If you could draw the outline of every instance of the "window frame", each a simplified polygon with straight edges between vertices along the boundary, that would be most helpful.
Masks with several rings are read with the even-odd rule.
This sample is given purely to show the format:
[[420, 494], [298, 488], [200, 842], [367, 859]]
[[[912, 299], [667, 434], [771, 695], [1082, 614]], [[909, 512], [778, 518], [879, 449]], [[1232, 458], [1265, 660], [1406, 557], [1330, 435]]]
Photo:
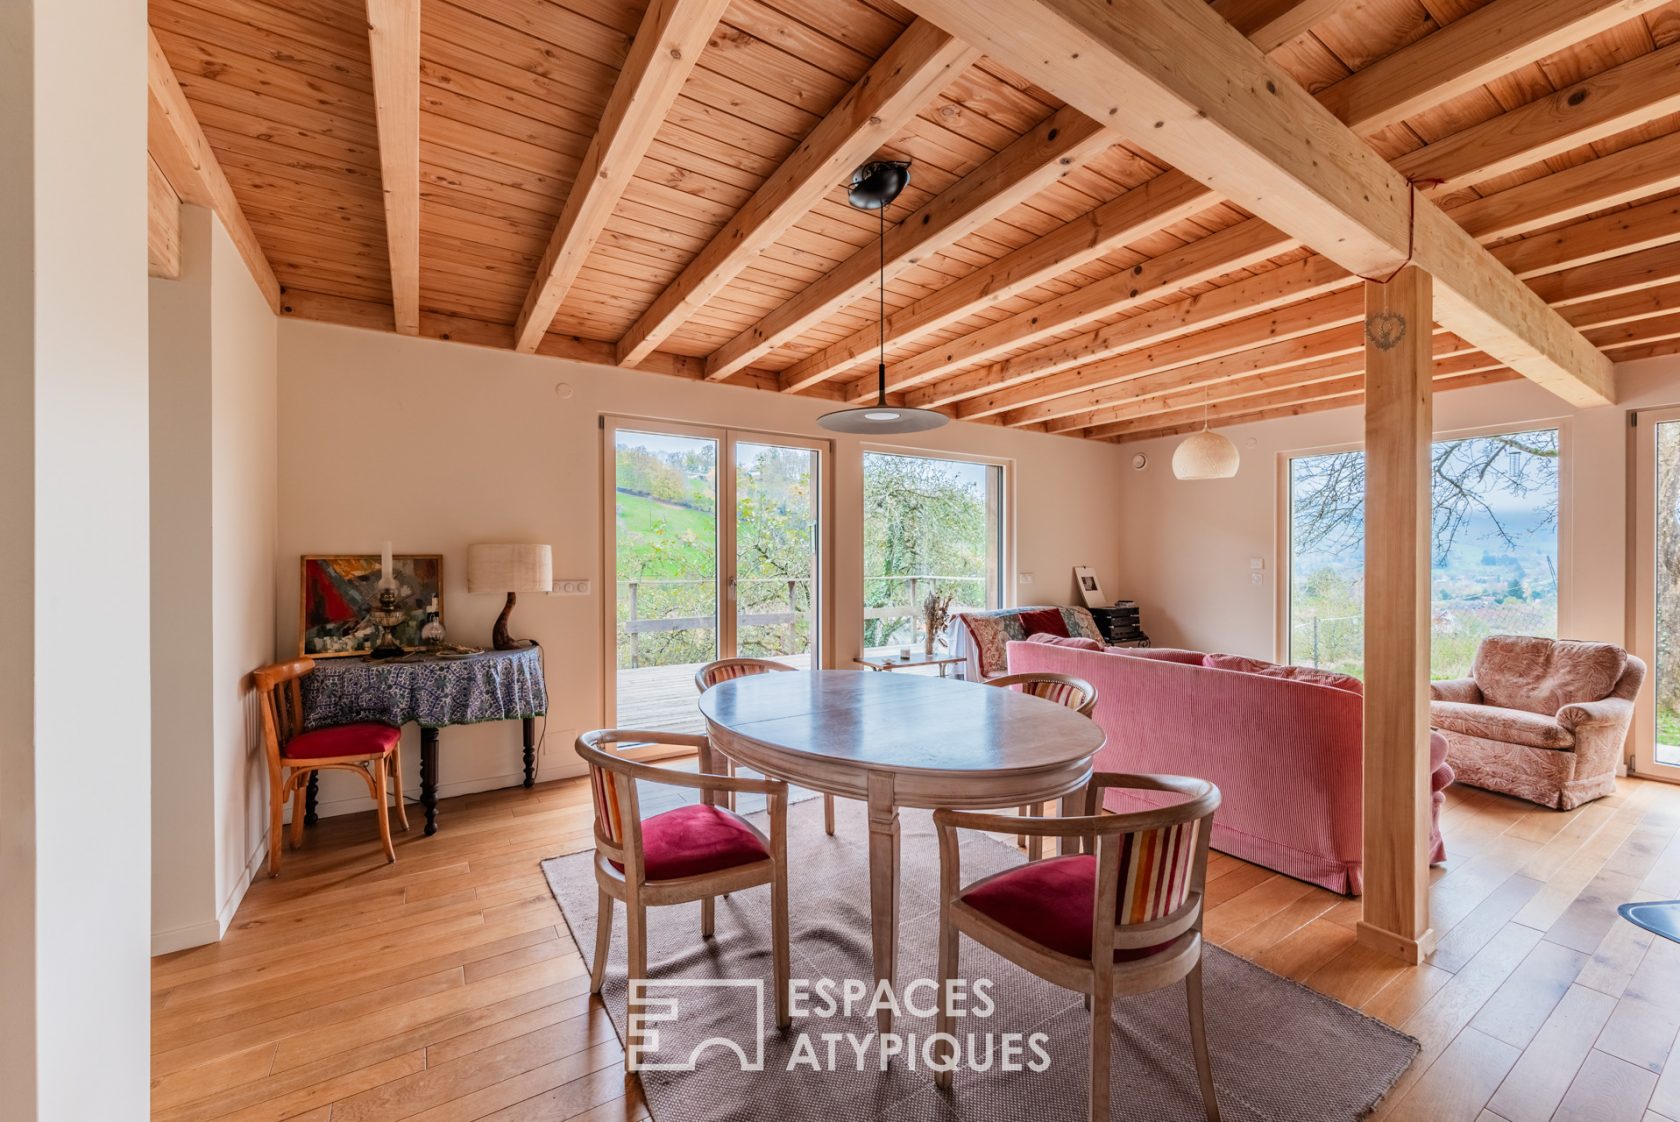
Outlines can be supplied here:
[[866, 456], [871, 453], [981, 465], [999, 469], [1001, 478], [995, 494], [987, 500], [1002, 505], [996, 516], [996, 573], [988, 573], [988, 580], [995, 582], [998, 609], [1017, 607], [1016, 536], [1016, 464], [1013, 458], [876, 442], [861, 442], [858, 446], [857, 472], [858, 578], [857, 590], [861, 599], [853, 607], [860, 613], [859, 652], [867, 650], [862, 641], [862, 612], [867, 609], [862, 600], [862, 592], [868, 578], [864, 570], [865, 523], [867, 518], [865, 472]]
[[[1511, 422], [1437, 430], [1431, 434], [1431, 446], [1444, 441], [1548, 430], [1558, 431], [1558, 506], [1557, 529], [1558, 601], [1558, 635], [1565, 638], [1574, 632], [1576, 609], [1575, 604], [1573, 516], [1573, 434], [1571, 418], [1564, 416], [1546, 416]], [[1274, 471], [1274, 610], [1273, 661], [1288, 663], [1294, 588], [1293, 565], [1291, 465], [1295, 459], [1365, 450], [1363, 440], [1279, 450]]]

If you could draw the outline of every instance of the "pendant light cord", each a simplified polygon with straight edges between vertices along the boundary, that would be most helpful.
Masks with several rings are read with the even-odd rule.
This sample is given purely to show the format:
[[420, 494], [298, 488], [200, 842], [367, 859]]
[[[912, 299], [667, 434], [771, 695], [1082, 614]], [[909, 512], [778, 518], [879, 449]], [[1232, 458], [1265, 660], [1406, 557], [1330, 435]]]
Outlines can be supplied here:
[[878, 289], [878, 405], [883, 407], [887, 406], [885, 379], [884, 338], [884, 277], [885, 259], [884, 244], [885, 222], [884, 216], [887, 203], [878, 208], [879, 228], [878, 244], [879, 250]]

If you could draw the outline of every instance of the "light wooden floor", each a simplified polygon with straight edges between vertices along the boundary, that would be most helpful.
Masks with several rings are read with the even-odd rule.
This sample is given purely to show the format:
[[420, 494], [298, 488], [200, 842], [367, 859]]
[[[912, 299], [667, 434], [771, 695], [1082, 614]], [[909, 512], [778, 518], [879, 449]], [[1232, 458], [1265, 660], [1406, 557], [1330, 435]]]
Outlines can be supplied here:
[[[395, 866], [380, 862], [370, 813], [325, 820], [287, 861], [283, 877], [254, 884], [223, 943], [161, 958], [154, 965], [154, 1119], [337, 1122], [577, 1119], [581, 1122], [646, 1118], [638, 1091], [623, 1078], [619, 1045], [602, 1011], [589, 1005], [584, 965], [566, 937], [536, 862], [589, 844], [588, 795], [582, 781], [447, 799], [438, 836], [401, 835]], [[1623, 899], [1680, 897], [1680, 788], [1625, 780], [1618, 795], [1563, 815], [1471, 789], [1451, 789], [1444, 825], [1451, 859], [1437, 874], [1431, 901], [1442, 944], [1432, 963], [1411, 969], [1354, 945], [1358, 904], [1218, 854], [1210, 870], [1208, 933], [1214, 941], [1419, 1036], [1424, 1051], [1376, 1116], [1392, 1120], [1680, 1122], [1680, 946], [1641, 935], [1613, 913]]]

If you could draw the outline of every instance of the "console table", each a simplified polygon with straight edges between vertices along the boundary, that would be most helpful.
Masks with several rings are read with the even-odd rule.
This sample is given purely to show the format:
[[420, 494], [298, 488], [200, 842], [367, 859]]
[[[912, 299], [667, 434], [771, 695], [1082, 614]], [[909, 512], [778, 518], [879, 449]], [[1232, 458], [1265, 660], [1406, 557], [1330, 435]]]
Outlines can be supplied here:
[[[546, 714], [546, 687], [540, 648], [535, 645], [517, 650], [490, 651], [464, 656], [418, 653], [391, 660], [374, 661], [363, 658], [320, 659], [303, 683], [305, 729], [369, 721], [397, 726], [415, 722], [421, 728], [421, 802], [426, 815], [425, 835], [436, 833], [439, 729], [447, 726], [516, 719], [522, 722], [524, 787], [532, 787], [535, 777], [535, 718]], [[311, 774], [307, 792], [306, 825], [316, 823], [317, 783]]]

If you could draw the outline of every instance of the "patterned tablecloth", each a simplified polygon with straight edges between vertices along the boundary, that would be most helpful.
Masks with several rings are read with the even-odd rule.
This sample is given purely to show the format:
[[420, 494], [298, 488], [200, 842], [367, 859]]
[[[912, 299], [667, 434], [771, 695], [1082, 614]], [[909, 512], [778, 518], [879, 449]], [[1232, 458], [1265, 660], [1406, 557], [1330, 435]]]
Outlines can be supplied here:
[[542, 716], [546, 713], [547, 697], [540, 647], [506, 651], [488, 651], [465, 658], [414, 657], [376, 662], [358, 658], [320, 659], [304, 681], [304, 715], [306, 728], [364, 722], [399, 725], [414, 722], [425, 728]]

